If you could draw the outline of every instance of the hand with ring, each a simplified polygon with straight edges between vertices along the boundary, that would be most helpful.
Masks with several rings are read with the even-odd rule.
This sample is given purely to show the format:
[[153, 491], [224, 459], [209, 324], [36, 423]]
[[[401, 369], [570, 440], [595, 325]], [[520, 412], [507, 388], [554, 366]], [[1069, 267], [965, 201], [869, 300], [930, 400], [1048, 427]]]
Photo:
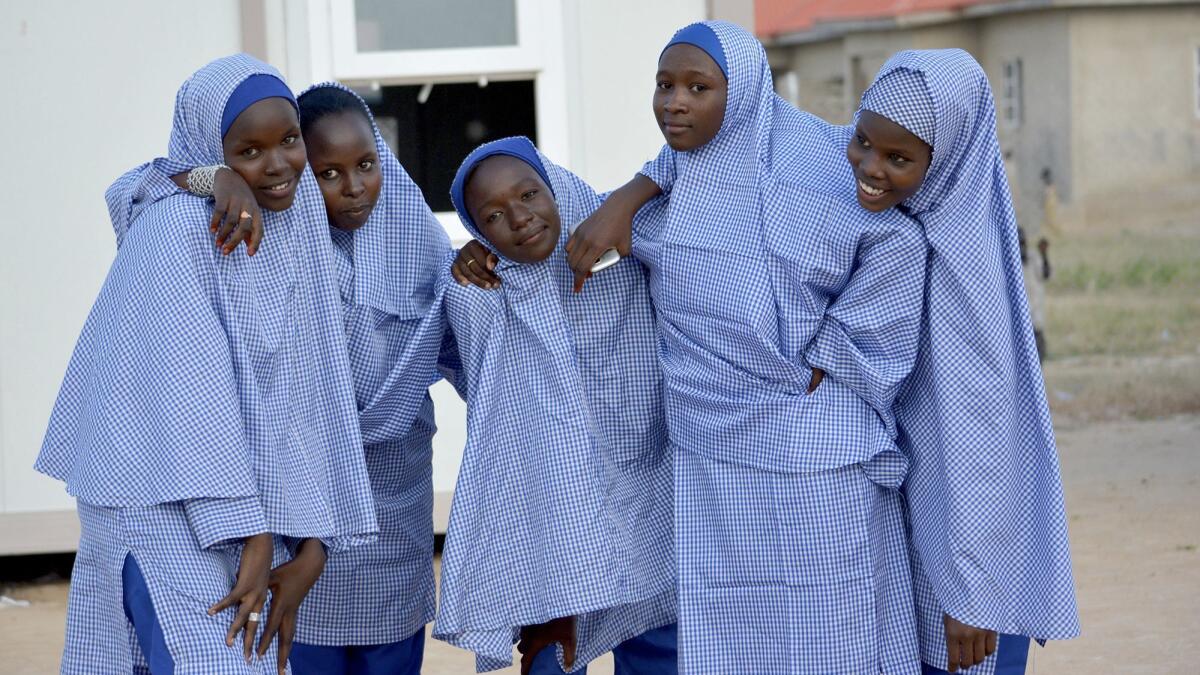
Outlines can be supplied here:
[[262, 533], [247, 538], [243, 544], [236, 583], [227, 595], [207, 611], [210, 617], [237, 604], [238, 610], [226, 636], [226, 645], [232, 647], [237, 634], [244, 630], [243, 645], [244, 657], [249, 663], [255, 637], [267, 596], [269, 579], [274, 551], [274, 536], [269, 533]]
[[498, 287], [502, 281], [493, 272], [498, 262], [498, 258], [481, 243], [473, 239], [463, 246], [451, 267], [452, 274], [458, 283], [464, 286], [472, 284], [481, 288], [490, 289]]
[[[240, 243], [245, 242], [247, 255], [253, 256], [257, 251], [263, 238], [262, 212], [251, 189], [241, 175], [226, 167], [216, 169], [213, 179], [212, 197], [214, 201], [210, 229], [215, 236], [215, 242], [225, 255], [230, 254]], [[183, 189], [188, 189], [187, 174], [177, 174], [170, 178]]]
[[302, 602], [323, 571], [326, 561], [324, 546], [319, 540], [309, 538], [301, 543], [294, 558], [271, 571], [269, 580], [272, 602], [271, 612], [258, 648], [259, 659], [265, 655], [273, 639], [278, 635], [279, 641], [277, 667], [280, 675], [284, 675], [295, 634], [298, 610]]

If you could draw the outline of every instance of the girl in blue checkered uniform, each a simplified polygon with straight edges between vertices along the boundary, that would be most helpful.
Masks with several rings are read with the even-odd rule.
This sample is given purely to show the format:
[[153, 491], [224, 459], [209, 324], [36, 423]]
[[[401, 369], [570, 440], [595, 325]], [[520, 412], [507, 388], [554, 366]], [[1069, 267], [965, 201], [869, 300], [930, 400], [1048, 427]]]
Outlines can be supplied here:
[[[364, 443], [364, 450], [379, 526], [378, 541], [332, 556], [300, 609], [290, 661], [297, 675], [328, 673], [419, 673], [423, 655], [425, 626], [434, 616], [431, 440], [436, 430], [428, 386], [436, 378], [435, 367], [444, 331], [440, 313], [432, 310], [435, 278], [449, 249], [448, 239], [415, 185], [379, 134], [365, 101], [339, 83], [324, 83], [307, 89], [298, 100], [307, 155], [324, 199]], [[237, 174], [224, 169], [217, 173], [215, 195], [217, 204], [245, 203], [252, 191]], [[155, 160], [146, 170], [163, 175], [165, 160]]]
[[[225, 161], [252, 184], [274, 243], [254, 258], [220, 255], [204, 230], [212, 211], [206, 201], [183, 193], [152, 201], [141, 196], [172, 190], [163, 177], [137, 172], [133, 201], [122, 192], [110, 209], [121, 246], [70, 361], [36, 468], [62, 481], [77, 499], [82, 532], [69, 601], [63, 673], [284, 673], [285, 651], [275, 649], [271, 633], [280, 626], [285, 643], [300, 601], [324, 563], [326, 547], [333, 553], [371, 539], [376, 528], [330, 251], [319, 236], [324, 225], [320, 196], [306, 167], [294, 99], [275, 70], [243, 54], [214, 61], [194, 74], [178, 91], [167, 163], [180, 169]], [[260, 658], [247, 658], [257, 636]], [[244, 626], [245, 639], [233, 648], [234, 636]]]
[[[657, 185], [640, 177], [632, 184], [669, 191], [669, 217], [632, 228], [632, 253], [647, 266], [660, 328], [669, 429], [676, 452], [676, 529], [680, 583], [680, 670], [686, 673], [919, 673], [911, 583], [899, 488], [908, 464], [897, 448], [893, 400], [915, 357], [922, 304], [926, 246], [915, 223], [897, 213], [866, 214], [855, 201], [842, 130], [796, 109], [775, 95], [763, 47], [745, 30], [724, 22], [705, 22], [679, 30], [660, 57], [654, 110], [669, 146], [645, 170]], [[572, 264], [580, 277], [607, 246], [628, 250], [628, 217], [624, 237], [602, 217], [580, 231], [570, 244]], [[629, 200], [624, 187], [610, 198], [619, 212]]]
[[923, 662], [929, 675], [970, 667], [970, 673], [1013, 675], [1024, 672], [1029, 636], [1043, 640], [1071, 638], [1079, 633], [1058, 460], [1024, 290], [1016, 223], [996, 133], [994, 104], [985, 72], [967, 52], [953, 49], [902, 52], [890, 58], [864, 96], [847, 146], [861, 204], [870, 211], [899, 210], [922, 224], [930, 251], [921, 344], [916, 367], [899, 394], [896, 405], [901, 447], [912, 463], [905, 488]]
[[[590, 660], [614, 648], [617, 673], [674, 673], [676, 604], [672, 530], [671, 457], [662, 405], [662, 377], [657, 361], [658, 342], [643, 267], [630, 258], [601, 273], [590, 295], [574, 295], [559, 232], [596, 210], [601, 198], [578, 177], [540, 156], [528, 138], [516, 137], [485, 144], [470, 154], [456, 175], [451, 195], [464, 225], [495, 253], [500, 286], [491, 290], [454, 283], [449, 260], [441, 281], [444, 311], [459, 348], [464, 374], [459, 384], [468, 404], [467, 437], [442, 560], [440, 605], [433, 636], [475, 652], [480, 672], [509, 665], [514, 642], [520, 634], [523, 673], [582, 672]], [[662, 217], [659, 204], [652, 204], [638, 221]]]

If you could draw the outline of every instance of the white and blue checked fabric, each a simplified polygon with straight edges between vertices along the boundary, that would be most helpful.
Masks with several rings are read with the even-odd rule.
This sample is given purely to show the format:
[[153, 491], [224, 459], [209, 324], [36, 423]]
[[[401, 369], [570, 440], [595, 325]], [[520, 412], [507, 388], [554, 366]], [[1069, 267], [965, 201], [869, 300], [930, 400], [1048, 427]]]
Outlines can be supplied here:
[[[509, 665], [519, 627], [569, 615], [579, 616], [577, 669], [630, 637], [676, 621], [671, 472], [672, 458], [663, 414], [661, 374], [657, 361], [658, 341], [643, 268], [630, 258], [594, 277], [586, 294], [572, 294], [572, 273], [565, 262], [564, 238], [548, 260], [524, 266], [502, 258], [496, 270], [504, 282], [498, 291], [459, 286], [446, 271], [442, 278], [444, 310], [455, 335], [465, 371], [468, 439], [455, 492], [441, 571], [441, 597], [433, 636], [477, 653], [477, 669], [489, 670]], [[599, 206], [601, 200], [583, 181], [543, 158], [564, 227], [578, 223]], [[645, 209], [642, 217], [656, 217], [658, 204]], [[462, 220], [477, 238], [484, 240], [467, 217]]]
[[903, 127], [932, 147], [935, 145], [937, 119], [935, 112], [935, 107], [922, 73], [906, 68], [894, 68], [877, 78], [870, 88], [863, 94], [861, 108], [884, 116]]
[[[65, 646], [60, 671], [64, 675], [149, 675], [149, 670], [123, 609], [122, 566], [127, 555], [133, 555], [142, 570], [168, 648], [175, 665], [174, 673], [214, 675], [276, 675], [277, 643], [273, 644], [264, 659], [246, 664], [239, 649], [225, 647], [224, 638], [238, 608], [231, 608], [211, 617], [207, 609], [221, 599], [236, 582], [241, 550], [240, 542], [197, 548], [191, 509], [196, 501], [173, 502], [149, 506], [115, 508], [95, 506], [80, 500], [78, 510], [83, 533], [71, 578]], [[273, 567], [287, 562], [291, 543], [276, 535]], [[265, 622], [259, 626], [259, 638], [265, 627]], [[271, 612], [269, 600], [263, 614]]]
[[[110, 209], [121, 246], [69, 364], [36, 468], [67, 483], [67, 491], [79, 499], [82, 533], [69, 610], [64, 672], [132, 672], [121, 652], [134, 644], [129, 625], [120, 618], [121, 564], [129, 551], [138, 557], [179, 672], [263, 673], [274, 666], [248, 666], [224, 647], [222, 628], [233, 616], [207, 617], [206, 608], [227, 592], [236, 573], [238, 539], [261, 531], [278, 534], [277, 557], [286, 556], [285, 543], [316, 536], [336, 551], [369, 540], [376, 526], [359, 433], [330, 250], [322, 244], [325, 214], [311, 172], [303, 174], [295, 203], [288, 211], [264, 214], [266, 227], [276, 234], [272, 247], [254, 258], [221, 256], [206, 232], [211, 209], [204, 201], [173, 190], [162, 175], [138, 169], [110, 188]], [[256, 73], [279, 74], [252, 58], [240, 55], [217, 60], [193, 75], [179, 90], [169, 160], [187, 167], [221, 160], [220, 119], [225, 100], [241, 81]], [[127, 193], [168, 196], [133, 205]]]
[[[670, 192], [667, 222], [634, 229], [634, 253], [647, 265], [660, 328], [670, 434], [677, 448], [676, 527], [680, 553], [681, 672], [915, 672], [919, 670], [906, 546], [896, 535], [901, 519], [898, 491], [906, 467], [894, 444], [893, 399], [915, 359], [924, 277], [925, 246], [917, 226], [899, 213], [868, 214], [855, 203], [853, 177], [845, 158], [845, 131], [795, 109], [775, 95], [762, 45], [743, 29], [723, 22], [707, 22], [720, 39], [730, 70], [725, 118], [717, 136], [702, 148], [686, 153], [665, 151], [643, 171]], [[792, 559], [805, 554], [815, 527], [827, 533], [818, 543], [825, 553], [806, 560], [803, 579], [786, 573]], [[802, 519], [786, 515], [806, 489], [822, 497], [809, 500]], [[735, 634], [764, 648], [743, 654], [726, 647]], [[805, 393], [816, 365], [829, 374], [813, 395]], [[846, 584], [847, 569], [863, 576]], [[810, 487], [789, 489], [789, 481]]]
[[325, 82], [309, 88], [301, 96], [314, 89], [330, 87], [340, 89], [358, 98], [372, 126], [383, 179], [383, 189], [367, 225], [355, 232], [353, 249], [354, 268], [354, 305], [373, 308], [387, 315], [403, 319], [425, 318], [433, 302], [435, 282], [443, 259], [450, 246], [447, 235], [425, 202], [421, 192], [380, 135], [368, 106], [351, 89], [337, 82]]
[[[363, 645], [384, 644], [406, 639], [434, 617], [431, 437], [437, 431], [427, 385], [436, 379], [435, 365], [445, 325], [439, 311], [432, 311], [435, 279], [450, 246], [444, 231], [424, 201], [423, 196], [378, 133], [368, 107], [362, 102], [363, 110], [373, 127], [384, 185], [368, 223], [352, 234], [329, 227], [349, 351], [350, 365], [365, 446], [364, 451], [380, 530], [377, 541], [330, 557], [325, 570], [300, 609], [296, 640], [313, 645]], [[115, 218], [177, 191], [166, 174], [171, 164], [161, 158], [125, 175], [110, 191], [110, 206]], [[343, 84], [330, 82], [309, 88], [334, 87], [352, 94]]]
[[[1041, 639], [1067, 639], [1079, 633], [1058, 458], [1023, 286], [1014, 212], [996, 134], [994, 104], [985, 72], [962, 50], [900, 52], [885, 64], [877, 80], [887, 83], [898, 70], [921, 74], [936, 121], [932, 163], [922, 188], [902, 206], [923, 225], [930, 249], [925, 308], [917, 366], [897, 399], [900, 447], [912, 462], [906, 488], [912, 539], [919, 558], [918, 604], [922, 612], [922, 644], [925, 661], [945, 669], [945, 648], [939, 620], [942, 611], [968, 624]], [[863, 99], [873, 111], [903, 124], [917, 101], [895, 97], [891, 86]]]
[[[329, 558], [324, 572], [301, 607], [296, 640], [315, 645], [367, 645], [391, 643], [408, 638], [433, 618], [436, 600], [433, 572], [432, 473], [432, 438], [436, 428], [428, 386], [433, 381], [445, 323], [433, 304], [437, 275], [450, 246], [444, 230], [426, 205], [422, 194], [380, 136], [371, 119], [384, 185], [367, 224], [353, 233], [331, 228], [351, 365], [379, 531], [377, 541]], [[334, 87], [354, 93], [339, 83], [324, 83], [316, 87]], [[362, 110], [372, 119], [364, 101]]]
[[[66, 483], [69, 494], [96, 506], [141, 506], [206, 497], [236, 508], [213, 518], [212, 541], [265, 531], [296, 538], [320, 537], [336, 549], [368, 538], [376, 529], [357, 421], [340, 308], [320, 196], [310, 171], [305, 171], [292, 209], [264, 214], [266, 228], [275, 236], [261, 256], [222, 256], [210, 240], [207, 225], [212, 210], [205, 201], [162, 186], [147, 191], [173, 195], [140, 207], [138, 228], [119, 218], [113, 228], [128, 230], [71, 359], [35, 468]], [[220, 160], [219, 122], [224, 99], [248, 75], [276, 71], [240, 54], [212, 62], [185, 82], [177, 99], [170, 160], [178, 163], [211, 164]], [[160, 174], [145, 174], [144, 181], [165, 180]]]

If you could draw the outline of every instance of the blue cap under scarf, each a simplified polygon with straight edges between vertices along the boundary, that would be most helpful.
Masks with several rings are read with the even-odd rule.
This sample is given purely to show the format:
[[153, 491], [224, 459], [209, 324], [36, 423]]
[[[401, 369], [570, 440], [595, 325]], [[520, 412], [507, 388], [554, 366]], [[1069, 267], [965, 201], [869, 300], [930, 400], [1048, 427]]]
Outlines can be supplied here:
[[729, 74], [724, 50], [718, 37], [711, 27], [704, 23], [693, 23], [677, 31], [669, 42], [664, 48], [660, 55], [673, 46], [679, 44], [688, 44], [700, 48], [710, 56], [717, 64], [727, 79]]
[[248, 77], [240, 83], [230, 96], [226, 103], [222, 114], [220, 131], [223, 138], [239, 115], [252, 105], [264, 99], [278, 97], [286, 99], [298, 111], [297, 104], [292, 93], [286, 84], [277, 77], [269, 74], [256, 74]]
[[501, 139], [483, 144], [470, 153], [457, 171], [451, 187], [451, 198], [456, 210], [464, 224], [474, 237], [486, 243], [486, 241], [467, 209], [465, 202], [465, 185], [473, 172], [481, 162], [493, 156], [504, 155], [516, 158], [526, 163], [535, 170], [543, 181], [551, 190], [552, 196], [554, 191], [549, 177], [536, 148], [528, 138], [523, 136], [516, 136]]

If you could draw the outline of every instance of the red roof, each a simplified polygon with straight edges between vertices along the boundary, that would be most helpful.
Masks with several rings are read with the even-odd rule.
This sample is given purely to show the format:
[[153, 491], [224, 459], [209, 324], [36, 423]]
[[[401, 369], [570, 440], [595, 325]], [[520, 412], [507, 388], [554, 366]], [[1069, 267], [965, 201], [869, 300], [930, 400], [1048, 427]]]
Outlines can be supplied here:
[[997, 0], [755, 0], [755, 31], [761, 37], [771, 37], [787, 33], [802, 32], [812, 29], [816, 24], [875, 19], [885, 19], [906, 15], [940, 11], [952, 11]]

